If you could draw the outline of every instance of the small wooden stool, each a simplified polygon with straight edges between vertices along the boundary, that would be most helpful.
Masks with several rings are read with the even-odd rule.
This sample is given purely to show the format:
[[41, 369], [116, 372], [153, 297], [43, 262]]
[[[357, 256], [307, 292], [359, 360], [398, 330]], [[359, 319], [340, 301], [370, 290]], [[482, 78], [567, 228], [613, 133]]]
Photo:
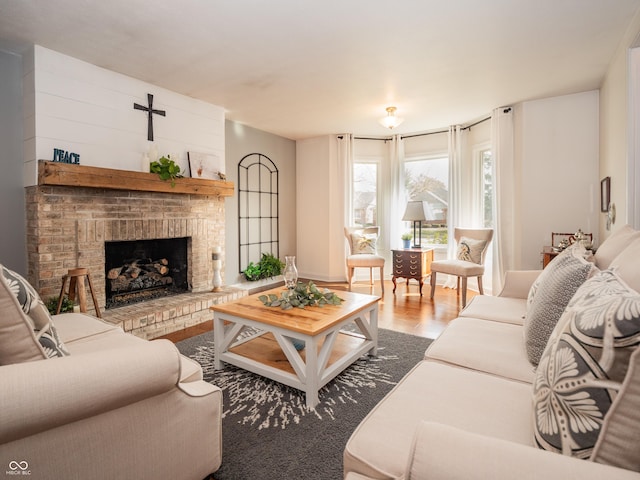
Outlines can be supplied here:
[[62, 277], [62, 284], [56, 314], [60, 313], [67, 282], [69, 279], [69, 291], [68, 296], [71, 301], [75, 302], [76, 294], [77, 294], [80, 310], [83, 314], [87, 312], [87, 299], [85, 285], [85, 277], [88, 282], [89, 288], [95, 309], [97, 317], [102, 318], [93, 287], [90, 275], [87, 268], [77, 268], [68, 270], [68, 273]]

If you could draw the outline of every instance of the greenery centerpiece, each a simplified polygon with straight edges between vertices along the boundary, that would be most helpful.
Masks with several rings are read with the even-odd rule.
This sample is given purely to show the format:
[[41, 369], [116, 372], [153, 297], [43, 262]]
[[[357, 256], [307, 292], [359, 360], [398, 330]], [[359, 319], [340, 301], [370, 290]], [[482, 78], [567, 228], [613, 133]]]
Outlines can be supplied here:
[[316, 306], [321, 307], [325, 305], [340, 305], [344, 300], [337, 295], [326, 288], [320, 289], [311, 281], [307, 284], [300, 282], [292, 289], [288, 289], [282, 292], [281, 296], [277, 296], [276, 294], [262, 295], [258, 297], [265, 306], [280, 307], [284, 310], [288, 310], [295, 307], [300, 308], [304, 308], [307, 306]]

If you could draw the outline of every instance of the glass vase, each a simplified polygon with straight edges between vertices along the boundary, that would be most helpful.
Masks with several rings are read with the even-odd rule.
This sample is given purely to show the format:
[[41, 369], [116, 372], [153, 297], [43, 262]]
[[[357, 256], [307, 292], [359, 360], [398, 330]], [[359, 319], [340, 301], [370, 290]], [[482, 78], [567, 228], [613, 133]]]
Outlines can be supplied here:
[[285, 256], [285, 267], [283, 273], [284, 280], [286, 288], [291, 289], [295, 288], [297, 283], [298, 275], [297, 269], [295, 263], [295, 256]]

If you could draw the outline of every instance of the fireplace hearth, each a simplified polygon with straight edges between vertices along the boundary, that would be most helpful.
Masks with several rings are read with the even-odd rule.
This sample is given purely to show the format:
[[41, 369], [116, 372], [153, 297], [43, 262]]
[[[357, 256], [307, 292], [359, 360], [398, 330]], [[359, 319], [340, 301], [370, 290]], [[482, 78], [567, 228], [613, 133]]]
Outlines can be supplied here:
[[189, 291], [188, 282], [188, 264], [187, 247], [188, 237], [179, 238], [105, 242], [105, 277], [106, 308], [108, 309], [166, 296], [178, 294]]

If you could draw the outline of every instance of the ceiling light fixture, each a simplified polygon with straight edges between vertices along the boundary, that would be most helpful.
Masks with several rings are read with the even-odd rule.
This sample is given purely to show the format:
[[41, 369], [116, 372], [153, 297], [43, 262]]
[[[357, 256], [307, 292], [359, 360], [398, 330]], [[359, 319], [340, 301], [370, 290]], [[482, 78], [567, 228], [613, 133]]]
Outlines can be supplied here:
[[387, 128], [392, 129], [400, 125], [404, 120], [404, 119], [395, 116], [396, 107], [391, 106], [386, 108], [387, 115], [379, 120], [380, 124]]

